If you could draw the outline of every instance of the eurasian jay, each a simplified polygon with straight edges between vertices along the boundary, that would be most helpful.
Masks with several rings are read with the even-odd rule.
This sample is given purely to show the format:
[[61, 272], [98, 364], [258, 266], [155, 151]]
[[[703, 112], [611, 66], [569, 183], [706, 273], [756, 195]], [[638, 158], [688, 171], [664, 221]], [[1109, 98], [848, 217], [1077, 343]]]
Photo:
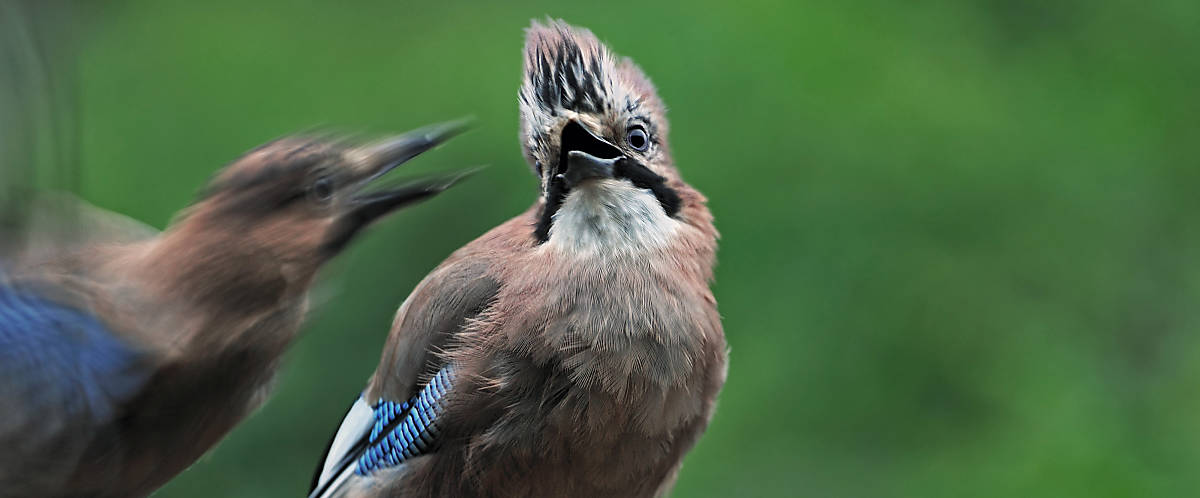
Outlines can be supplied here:
[[668, 148], [665, 107], [648, 79], [632, 61], [615, 55], [590, 32], [555, 21], [533, 25], [527, 32], [523, 83], [518, 94], [523, 152], [540, 180], [540, 196], [531, 208], [453, 253], [418, 285], [397, 312], [379, 365], [336, 432], [314, 478], [312, 496], [654, 496], [671, 488], [682, 460], [706, 428], [726, 374], [727, 348], [710, 283], [718, 237], [704, 196], [681, 179]]
[[[45, 237], [35, 233], [0, 233], [0, 238], [28, 240], [20, 251], [9, 249], [0, 263], [0, 496], [145, 496], [185, 469], [267, 399], [282, 353], [293, 342], [307, 309], [306, 295], [320, 266], [344, 249], [363, 227], [389, 212], [442, 192], [459, 177], [426, 177], [389, 190], [364, 190], [365, 186], [399, 165], [456, 134], [458, 126], [442, 126], [364, 145], [300, 137], [282, 138], [251, 151], [218, 174], [201, 197], [159, 235], [112, 216], [89, 211], [75, 214], [79, 227], [67, 237]], [[34, 217], [25, 232], [49, 228]]]

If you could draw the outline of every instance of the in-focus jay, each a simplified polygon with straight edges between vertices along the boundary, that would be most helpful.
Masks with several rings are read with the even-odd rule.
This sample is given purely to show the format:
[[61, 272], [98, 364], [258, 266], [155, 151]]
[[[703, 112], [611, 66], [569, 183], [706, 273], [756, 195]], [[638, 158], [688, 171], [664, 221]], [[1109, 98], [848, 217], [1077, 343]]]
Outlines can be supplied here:
[[530, 209], [458, 250], [421, 282], [397, 312], [379, 366], [336, 433], [314, 479], [312, 496], [654, 496], [669, 491], [683, 458], [707, 426], [726, 373], [726, 345], [710, 284], [717, 236], [704, 196], [681, 179], [668, 148], [665, 107], [648, 79], [632, 61], [615, 55], [589, 32], [554, 20], [548, 26], [535, 23], [527, 32], [524, 81], [519, 92], [522, 146], [541, 183], [540, 196]]

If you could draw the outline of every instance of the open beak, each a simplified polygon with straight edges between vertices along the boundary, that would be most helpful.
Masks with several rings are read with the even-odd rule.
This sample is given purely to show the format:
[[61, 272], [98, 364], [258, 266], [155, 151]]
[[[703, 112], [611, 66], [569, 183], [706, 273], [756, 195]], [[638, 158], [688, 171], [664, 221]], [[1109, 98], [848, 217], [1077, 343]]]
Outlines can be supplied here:
[[579, 185], [594, 179], [616, 178], [628, 180], [637, 188], [649, 190], [658, 200], [668, 216], [676, 216], [681, 206], [681, 200], [677, 192], [667, 184], [667, 179], [659, 175], [637, 159], [627, 156], [616, 146], [592, 133], [584, 126], [572, 119], [562, 129], [558, 162], [554, 167], [546, 187], [545, 196], [545, 205], [541, 212], [534, 234], [538, 241], [544, 242], [548, 240], [554, 216], [562, 205], [569, 191]]
[[577, 121], [571, 120], [563, 129], [561, 137], [561, 151], [555, 177], [562, 181], [567, 188], [573, 188], [583, 182], [592, 179], [614, 177], [615, 164], [626, 156], [614, 145], [593, 134]]
[[[457, 121], [428, 127], [366, 145], [352, 151], [359, 166], [362, 177], [355, 189], [361, 190], [402, 164], [454, 137], [465, 130], [465, 122]], [[350, 199], [348, 216], [353, 216], [365, 224], [396, 209], [430, 197], [447, 189], [465, 175], [457, 174], [448, 177], [443, 175], [439, 176], [418, 178], [396, 188], [384, 190], [375, 190], [357, 193]]]
[[429, 198], [449, 188], [477, 170], [470, 170], [414, 178], [397, 186], [379, 190], [363, 191], [366, 187], [400, 165], [448, 140], [464, 131], [465, 124], [459, 121], [432, 126], [356, 148], [348, 152], [349, 158], [356, 166], [356, 176], [361, 178], [350, 187], [356, 192], [347, 201], [327, 244], [330, 249], [339, 250], [361, 229], [383, 216], [400, 208]]

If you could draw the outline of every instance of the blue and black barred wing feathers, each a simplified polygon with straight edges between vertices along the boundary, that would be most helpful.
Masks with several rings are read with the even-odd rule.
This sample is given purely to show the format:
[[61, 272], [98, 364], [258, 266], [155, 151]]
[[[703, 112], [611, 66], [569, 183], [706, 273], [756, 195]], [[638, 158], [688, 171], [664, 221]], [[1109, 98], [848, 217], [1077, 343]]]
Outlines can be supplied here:
[[[411, 459], [434, 451], [439, 441], [441, 415], [454, 382], [454, 366], [446, 365], [415, 395], [407, 401], [380, 400], [367, 412], [366, 403], [361, 397], [355, 402], [331, 444], [325, 458], [325, 464], [314, 483], [310, 497], [328, 496], [352, 475], [367, 477], [379, 470], [399, 466]], [[356, 441], [348, 441], [357, 433], [361, 434]]]
[[[412, 457], [404, 455], [432, 451], [430, 427], [436, 429], [435, 422], [453, 382], [453, 372], [447, 369], [435, 352], [448, 349], [462, 329], [492, 303], [500, 288], [499, 282], [489, 274], [489, 261], [452, 256], [424, 279], [401, 306], [385, 346], [379, 367], [367, 388], [352, 405], [334, 436], [314, 475], [310, 496], [331, 496], [345, 481], [371, 478], [370, 472]], [[423, 379], [434, 379], [425, 385]]]

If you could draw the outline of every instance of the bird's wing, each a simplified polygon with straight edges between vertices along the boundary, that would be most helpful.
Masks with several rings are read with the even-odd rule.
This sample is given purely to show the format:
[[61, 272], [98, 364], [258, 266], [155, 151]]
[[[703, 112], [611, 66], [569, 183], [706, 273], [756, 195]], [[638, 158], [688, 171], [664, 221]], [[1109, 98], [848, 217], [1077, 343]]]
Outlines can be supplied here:
[[70, 194], [62, 193], [41, 193], [28, 206], [28, 222], [24, 235], [23, 259], [33, 263], [53, 259], [62, 254], [72, 252], [85, 246], [125, 244], [137, 242], [151, 238], [158, 234], [157, 230], [125, 216], [98, 208]]
[[443, 397], [453, 386], [453, 367], [443, 364], [438, 353], [461, 328], [484, 310], [496, 296], [500, 286], [498, 280], [489, 275], [487, 259], [453, 257], [422, 281], [401, 307], [394, 322], [381, 362], [368, 388], [352, 406], [330, 444], [313, 480], [312, 496], [332, 496], [342, 484], [354, 474], [365, 475], [376, 468], [395, 465], [430, 450], [436, 442], [436, 419]]
[[340, 483], [330, 483], [336, 477], [340, 481], [348, 477], [354, 469], [348, 464], [353, 461], [353, 456], [359, 453], [359, 448], [365, 446], [364, 435], [369, 434], [375, 424], [374, 409], [359, 395], [352, 404], [339, 427], [328, 444], [321, 458], [321, 463], [314, 474], [310, 489], [311, 496], [318, 496], [318, 490], [337, 489]]
[[362, 397], [355, 401], [327, 450], [323, 467], [314, 481], [310, 496], [324, 498], [337, 496], [353, 476], [368, 476], [378, 470], [398, 466], [414, 458], [434, 451], [439, 441], [439, 417], [445, 406], [447, 395], [453, 387], [455, 368], [447, 364], [416, 394], [404, 402], [381, 400], [371, 409]]
[[442, 366], [441, 354], [452, 338], [491, 304], [500, 289], [500, 281], [490, 273], [491, 263], [486, 257], [454, 257], [435, 270], [422, 281], [401, 307], [394, 321], [378, 367], [366, 391], [368, 400], [384, 399], [403, 401], [417, 392], [419, 383], [432, 377]]
[[0, 274], [0, 400], [0, 466], [0, 489], [10, 490], [33, 486], [34, 476], [56, 469], [71, 469], [93, 434], [102, 426], [117, 417], [122, 404], [137, 394], [153, 372], [148, 355], [120, 339], [99, 319], [85, 309], [48, 298], [42, 290], [8, 281]]
[[60, 263], [78, 256], [87, 256], [99, 247], [124, 245], [144, 241], [157, 235], [158, 231], [137, 221], [119, 214], [98, 208], [70, 194], [51, 192], [41, 192], [21, 206], [24, 219], [19, 223], [0, 227], [0, 268], [36, 267], [48, 263]]

